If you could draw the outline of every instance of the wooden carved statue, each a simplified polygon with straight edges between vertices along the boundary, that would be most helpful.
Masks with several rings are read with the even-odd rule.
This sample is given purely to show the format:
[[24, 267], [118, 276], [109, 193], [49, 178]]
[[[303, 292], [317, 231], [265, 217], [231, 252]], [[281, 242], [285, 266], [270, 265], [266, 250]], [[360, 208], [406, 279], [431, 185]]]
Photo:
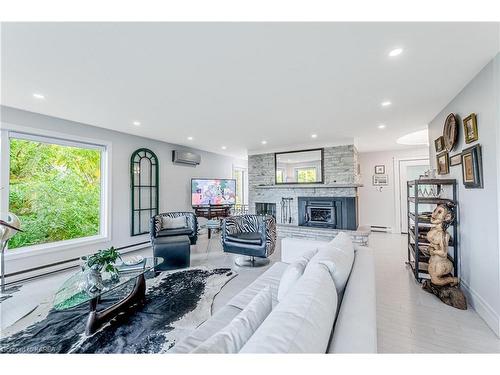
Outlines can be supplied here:
[[423, 285], [424, 289], [434, 294], [445, 303], [456, 308], [463, 309], [467, 308], [465, 296], [462, 291], [458, 288], [459, 280], [457, 277], [453, 277], [453, 264], [448, 258], [448, 247], [450, 236], [446, 229], [455, 221], [455, 205], [451, 203], [436, 206], [432, 214], [431, 219], [432, 229], [428, 232], [427, 237], [429, 244], [429, 257], [428, 272], [430, 276], [430, 281], [425, 281]]
[[459, 281], [458, 278], [450, 276], [453, 270], [453, 264], [448, 258], [448, 244], [450, 239], [450, 235], [447, 231], [448, 226], [453, 223], [455, 216], [453, 211], [454, 207], [450, 205], [439, 205], [433, 212], [431, 218], [431, 223], [435, 226], [427, 233], [427, 238], [429, 242], [429, 254], [430, 256], [428, 270], [431, 280], [434, 285], [441, 286], [451, 285], [452, 286], [458, 285]]

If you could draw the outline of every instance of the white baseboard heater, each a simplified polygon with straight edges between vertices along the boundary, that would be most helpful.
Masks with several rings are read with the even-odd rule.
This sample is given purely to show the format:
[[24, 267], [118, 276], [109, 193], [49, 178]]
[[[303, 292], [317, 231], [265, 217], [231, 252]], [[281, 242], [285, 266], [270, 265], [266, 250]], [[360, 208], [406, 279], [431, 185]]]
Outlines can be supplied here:
[[379, 232], [392, 233], [392, 227], [383, 226], [371, 225], [371, 231], [375, 232]]

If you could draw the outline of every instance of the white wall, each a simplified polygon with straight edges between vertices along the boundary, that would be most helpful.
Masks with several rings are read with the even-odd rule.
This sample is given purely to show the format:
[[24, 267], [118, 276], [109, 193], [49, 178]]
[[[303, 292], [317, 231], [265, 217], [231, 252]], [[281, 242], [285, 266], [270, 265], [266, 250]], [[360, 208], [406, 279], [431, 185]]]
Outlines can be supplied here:
[[247, 161], [198, 150], [194, 150], [201, 155], [201, 163], [197, 167], [173, 165], [171, 152], [175, 149], [180, 149], [184, 147], [83, 124], [24, 111], [8, 107], [0, 106], [2, 126], [8, 128], [8, 124], [23, 126], [49, 131], [59, 132], [64, 135], [92, 138], [112, 143], [111, 159], [112, 171], [111, 241], [90, 246], [86, 246], [49, 254], [48, 253], [32, 256], [28, 259], [9, 259], [6, 263], [6, 272], [8, 273], [78, 257], [109, 246], [122, 247], [150, 240], [148, 235], [130, 237], [130, 203], [130, 159], [132, 152], [139, 148], [144, 147], [151, 149], [159, 157], [160, 175], [159, 197], [160, 203], [160, 212], [184, 210], [191, 210], [190, 181], [192, 177], [221, 178], [232, 178], [232, 171], [233, 165], [247, 167]]
[[[458, 184], [459, 216], [459, 234], [460, 274], [462, 285], [469, 295], [470, 302], [491, 328], [500, 336], [500, 258], [499, 241], [500, 153], [500, 140], [499, 136], [500, 120], [499, 108], [500, 76], [500, 53], [443, 109], [429, 125], [430, 144], [441, 135], [445, 118], [450, 113], [455, 113], [461, 120], [473, 112], [477, 114], [479, 137], [478, 143], [482, 146], [484, 189], [465, 189], [462, 182], [461, 166], [450, 167], [450, 174], [442, 177], [457, 179]], [[452, 155], [469, 146], [464, 144], [463, 129], [460, 126], [458, 145], [451, 153]], [[436, 167], [435, 150], [432, 146], [430, 153], [432, 166]]]
[[[397, 222], [397, 215], [395, 203], [399, 187], [395, 180], [394, 161], [400, 160], [422, 158], [427, 158], [429, 152], [427, 147], [421, 147], [403, 150], [385, 151], [379, 152], [359, 153], [358, 159], [360, 164], [361, 178], [360, 182], [364, 185], [358, 189], [359, 199], [359, 219], [360, 225], [379, 226], [390, 227], [395, 234], [400, 232]], [[379, 187], [372, 185], [372, 177], [374, 174], [374, 169], [376, 165], [385, 165], [386, 174], [388, 175], [388, 186]]]

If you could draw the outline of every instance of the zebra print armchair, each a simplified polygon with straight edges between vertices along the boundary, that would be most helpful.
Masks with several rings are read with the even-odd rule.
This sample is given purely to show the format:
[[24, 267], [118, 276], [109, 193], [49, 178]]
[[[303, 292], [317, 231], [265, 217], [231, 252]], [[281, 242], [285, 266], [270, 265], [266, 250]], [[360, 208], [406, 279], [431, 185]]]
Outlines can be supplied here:
[[269, 263], [268, 257], [274, 252], [276, 243], [276, 222], [274, 217], [269, 215], [264, 216], [260, 215], [240, 215], [238, 216], [231, 216], [224, 219], [222, 227], [222, 244], [224, 252], [239, 254], [250, 258], [236, 258], [236, 264], [240, 266], [261, 266]]
[[[198, 226], [197, 217], [191, 212], [170, 212], [166, 213], [163, 213], [156, 215], [151, 218], [150, 233], [152, 241], [153, 240], [158, 237], [165, 237], [182, 235], [186, 235], [189, 237], [191, 244], [196, 244], [198, 236]], [[165, 220], [163, 218], [167, 217], [174, 218], [180, 217], [185, 215], [186, 219], [186, 228], [167, 229], [164, 224]]]

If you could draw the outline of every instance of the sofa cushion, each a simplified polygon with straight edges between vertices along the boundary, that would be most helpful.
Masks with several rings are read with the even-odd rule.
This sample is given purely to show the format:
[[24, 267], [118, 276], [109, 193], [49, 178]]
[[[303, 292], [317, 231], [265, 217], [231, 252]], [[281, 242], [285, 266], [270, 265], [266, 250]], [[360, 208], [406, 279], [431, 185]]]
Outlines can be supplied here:
[[243, 347], [240, 353], [326, 353], [337, 309], [337, 295], [334, 283], [326, 267], [320, 264], [308, 265], [309, 272], [301, 277], [287, 296], [280, 302]]
[[266, 287], [257, 294], [241, 313], [236, 316], [229, 324], [192, 351], [192, 353], [238, 353], [244, 345], [266, 318], [272, 310], [272, 295], [269, 287]]
[[337, 237], [319, 249], [317, 254], [312, 258], [309, 264], [321, 263], [327, 267], [335, 284], [339, 297], [343, 294], [347, 282], [351, 271], [354, 260], [354, 249], [350, 237], [342, 232], [337, 235]]
[[179, 229], [164, 229], [159, 231], [157, 235], [157, 237], [177, 236], [184, 235], [192, 235], [192, 230], [189, 228], [183, 228]]
[[257, 245], [261, 245], [262, 243], [262, 236], [260, 233], [256, 232], [244, 232], [240, 233], [236, 233], [232, 234], [226, 236], [226, 240], [229, 241], [241, 243], [247, 243]]
[[187, 217], [185, 216], [172, 217], [168, 216], [162, 216], [162, 229], [175, 229], [186, 228], [188, 227], [187, 222]]
[[225, 305], [206, 321], [193, 331], [176, 343], [174, 347], [168, 353], [189, 353], [230, 323], [242, 310], [236, 307], [228, 305]]
[[[269, 286], [271, 290], [273, 299], [273, 306], [278, 304], [277, 296], [280, 280], [288, 265], [285, 263], [277, 262], [267, 269], [265, 272], [252, 282], [244, 289], [233, 297], [228, 303], [230, 305], [242, 309], [244, 309], [248, 303], [252, 300], [254, 296], [267, 286]], [[237, 277], [252, 277], [253, 273], [242, 273]]]
[[298, 260], [290, 264], [285, 271], [282, 276], [280, 282], [277, 295], [278, 301], [281, 301], [291, 289], [298, 280], [303, 274], [306, 267], [311, 258], [317, 253], [317, 250], [310, 250], [302, 255]]

